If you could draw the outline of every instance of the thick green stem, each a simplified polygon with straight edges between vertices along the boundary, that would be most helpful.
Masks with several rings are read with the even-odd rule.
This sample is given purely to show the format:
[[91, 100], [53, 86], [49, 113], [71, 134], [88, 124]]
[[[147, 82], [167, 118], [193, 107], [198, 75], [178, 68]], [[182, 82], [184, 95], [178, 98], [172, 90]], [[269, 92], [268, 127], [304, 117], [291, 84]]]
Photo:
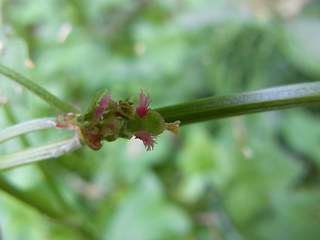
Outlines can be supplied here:
[[32, 92], [37, 95], [45, 101], [50, 105], [53, 106], [59, 110], [64, 113], [70, 112], [74, 112], [75, 113], [79, 112], [77, 109], [61, 100], [43, 88], [35, 83], [16, 72], [5, 66], [0, 64], [0, 74], [1, 74], [7, 77], [21, 85], [25, 87]]
[[296, 107], [308, 106], [320, 104], [320, 82], [312, 82], [271, 88], [255, 91], [234, 94], [227, 96], [216, 96], [176, 105], [155, 109], [157, 111], [165, 118], [166, 122], [173, 122], [180, 119], [182, 125], [216, 119], [230, 117], [247, 114]]

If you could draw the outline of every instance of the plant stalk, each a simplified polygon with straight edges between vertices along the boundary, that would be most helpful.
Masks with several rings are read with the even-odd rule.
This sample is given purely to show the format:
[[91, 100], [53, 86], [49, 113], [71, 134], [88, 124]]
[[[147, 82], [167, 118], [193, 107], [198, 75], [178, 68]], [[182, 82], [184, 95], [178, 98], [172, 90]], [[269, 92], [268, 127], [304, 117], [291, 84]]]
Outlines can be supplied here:
[[2, 155], [0, 158], [0, 171], [9, 169], [28, 164], [36, 162], [46, 160], [44, 159], [56, 158], [69, 153], [77, 149], [82, 147], [79, 138], [76, 133], [73, 137], [63, 140], [59, 140], [55, 142], [48, 144], [36, 147], [29, 148], [15, 153], [11, 153], [6, 155]]
[[64, 212], [58, 210], [51, 204], [47, 204], [51, 202], [43, 196], [33, 194], [30, 192], [19, 189], [12, 185], [7, 179], [0, 175], [0, 189], [24, 203], [30, 206], [39, 212], [50, 218], [56, 222], [71, 229], [73, 231], [78, 234], [81, 239], [85, 238], [86, 239], [94, 240], [98, 239], [98, 238], [93, 230], [87, 226], [83, 225], [80, 221], [75, 221], [69, 216]]
[[311, 83], [304, 83], [277, 87], [240, 93], [224, 96], [216, 96], [197, 100], [185, 103], [154, 109], [157, 111], [165, 118], [166, 122], [172, 122], [180, 120], [182, 125], [217, 119], [242, 115], [247, 114], [277, 110], [295, 107], [311, 106], [320, 104], [320, 82], [313, 82]]
[[[10, 129], [11, 137], [13, 132], [19, 133], [18, 135], [22, 145], [25, 149], [31, 146], [25, 135], [22, 134], [31, 131], [35, 131], [41, 129], [46, 129], [44, 128], [49, 127], [55, 126], [55, 118], [47, 118], [37, 119], [29, 121], [33, 127], [29, 125], [25, 125], [26, 122], [17, 125], [17, 120], [10, 107], [6, 103], [3, 106], [4, 111], [9, 123], [14, 125], [6, 129]], [[48, 186], [51, 190], [60, 204], [62, 208], [66, 211], [70, 208], [69, 207], [66, 200], [61, 192], [59, 185], [56, 178], [54, 176], [51, 169], [49, 169], [46, 165], [41, 162], [40, 161], [37, 165], [43, 176]], [[0, 133], [0, 143], [3, 138], [3, 132], [7, 130], [5, 129]], [[20, 125], [20, 130], [16, 127]], [[16, 128], [16, 131], [11, 130]], [[23, 132], [20, 131], [23, 130]]]
[[0, 131], [0, 144], [12, 138], [17, 137], [29, 132], [45, 129], [57, 127], [56, 126], [55, 118], [38, 118], [40, 119], [35, 119], [16, 124], [9, 127]]
[[67, 103], [61, 100], [40, 86], [23, 76], [11, 69], [1, 64], [0, 65], [0, 74], [1, 74], [9, 78], [19, 84], [25, 87], [32, 92], [41, 98], [45, 101], [50, 105], [56, 108], [63, 113], [71, 112], [76, 113], [80, 112], [75, 108]]

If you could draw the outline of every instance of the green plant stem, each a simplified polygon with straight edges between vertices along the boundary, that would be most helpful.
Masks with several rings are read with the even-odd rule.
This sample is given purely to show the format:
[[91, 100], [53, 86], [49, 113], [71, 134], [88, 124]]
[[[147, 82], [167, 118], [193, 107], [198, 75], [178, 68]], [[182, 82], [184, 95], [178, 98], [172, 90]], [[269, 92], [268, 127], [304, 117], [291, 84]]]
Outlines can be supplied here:
[[[4, 112], [8, 121], [11, 125], [17, 124], [17, 122], [18, 122], [11, 109], [8, 105], [9, 104], [4, 104], [3, 106], [2, 104]], [[21, 142], [22, 146], [26, 147], [25, 148], [30, 146], [29, 142], [28, 141], [25, 136], [26, 135], [20, 135], [19, 138]]]
[[[40, 161], [37, 165], [43, 176], [48, 186], [49, 187], [59, 203], [63, 209], [68, 210], [69, 208], [68, 204], [60, 190], [59, 185], [53, 175], [51, 170], [47, 168], [47, 166], [41, 162]], [[17, 120], [10, 107], [6, 104], [4, 104], [3, 107], [6, 116], [9, 123], [13, 125], [17, 124]], [[25, 136], [26, 135], [19, 135], [19, 138], [23, 147], [27, 148], [31, 146], [28, 140]], [[52, 121], [55, 126], [54, 118], [53, 120], [53, 118], [48, 122]], [[33, 130], [33, 131], [36, 129], [31, 129], [27, 127], [26, 129]], [[50, 126], [52, 124], [49, 124], [49, 128]]]
[[81, 239], [84, 237], [87, 239], [93, 240], [98, 239], [93, 230], [82, 224], [74, 221], [70, 216], [66, 215], [66, 212], [62, 212], [56, 209], [52, 204], [48, 204], [49, 200], [44, 200], [44, 196], [37, 196], [31, 193], [17, 188], [10, 183], [7, 179], [0, 175], [0, 189], [24, 203], [32, 207], [41, 213], [50, 218], [56, 222], [71, 229], [78, 234]]
[[271, 88], [241, 93], [234, 94], [226, 96], [216, 96], [166, 107], [155, 109], [157, 111], [165, 118], [166, 122], [172, 122], [180, 120], [182, 125], [200, 122], [210, 120], [236, 116], [253, 113], [269, 111], [295, 107], [300, 107], [320, 104], [320, 82], [314, 82], [310, 83], [304, 83]]
[[63, 113], [71, 112], [78, 113], [79, 111], [75, 108], [67, 103], [61, 100], [43, 88], [37, 84], [28, 79], [11, 69], [5, 66], [0, 64], [0, 73], [21, 85], [25, 87], [32, 92], [37, 95], [45, 101], [50, 105], [56, 108], [62, 112]]
[[55, 142], [48, 144], [36, 147], [29, 148], [25, 150], [0, 156], [0, 171], [9, 169], [28, 164], [36, 162], [46, 160], [44, 159], [56, 158], [66, 154], [75, 150], [82, 147], [77, 134], [72, 137], [64, 140], [59, 140]]
[[[41, 129], [55, 128], [56, 126], [55, 118], [41, 118], [39, 119], [35, 119], [16, 124], [9, 127], [0, 131], [0, 143], [4, 142], [12, 138], [19, 136], [19, 137], [26, 133], [34, 131], [43, 130]], [[29, 144], [25, 142], [24, 144], [29, 145]]]
[[59, 188], [59, 183], [55, 177], [54, 174], [44, 163], [40, 162], [39, 161], [38, 166], [46, 182], [47, 186], [48, 186], [55, 197], [61, 208], [68, 212], [70, 211], [70, 207], [62, 193], [60, 187]]
[[23, 191], [15, 187], [8, 181], [2, 176], [0, 174], [0, 188], [1, 190], [6, 192], [18, 199], [30, 205], [45, 215], [54, 218], [63, 218], [63, 214], [53, 207], [52, 205], [47, 203], [47, 201], [42, 201], [39, 199], [35, 199], [35, 196], [34, 196]]

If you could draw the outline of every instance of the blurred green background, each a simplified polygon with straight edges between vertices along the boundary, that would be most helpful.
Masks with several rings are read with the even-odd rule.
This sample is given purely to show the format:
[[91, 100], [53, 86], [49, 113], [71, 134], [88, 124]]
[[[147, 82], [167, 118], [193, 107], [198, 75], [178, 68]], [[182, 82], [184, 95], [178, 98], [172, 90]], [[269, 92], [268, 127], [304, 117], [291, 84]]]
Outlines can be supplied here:
[[[82, 239], [81, 229], [92, 228], [98, 239], [123, 240], [193, 240], [247, 240], [318, 240], [320, 235], [320, 145], [319, 108], [307, 108], [257, 114], [184, 126], [178, 136], [166, 132], [158, 138], [154, 151], [147, 152], [139, 140], [121, 140], [111, 143], [105, 143], [103, 149], [98, 152], [85, 148], [58, 159], [45, 161], [40, 171], [36, 164], [0, 173], [9, 181], [37, 201], [61, 209], [80, 224], [74, 227], [43, 215], [18, 199], [0, 190], [0, 223], [4, 240]], [[80, 109], [85, 110], [94, 93], [105, 88], [111, 91], [115, 100], [132, 96], [136, 99], [142, 88], [151, 94], [153, 108], [189, 101], [203, 97], [226, 94], [286, 84], [320, 80], [320, 2], [310, 0], [201, 0], [93, 0], [89, 1], [71, 0], [1, 0], [0, 45], [0, 62], [14, 69]], [[0, 81], [0, 102], [6, 99], [18, 122], [40, 117], [57, 116], [57, 112], [38, 98], [1, 76]], [[28, 141], [33, 145], [51, 141], [63, 134], [59, 130], [27, 135]], [[16, 151], [23, 148], [18, 140], [0, 145], [0, 154]], [[60, 203], [45, 179], [47, 173], [54, 181], [61, 198]], [[11, 125], [0, 105], [0, 128]]]

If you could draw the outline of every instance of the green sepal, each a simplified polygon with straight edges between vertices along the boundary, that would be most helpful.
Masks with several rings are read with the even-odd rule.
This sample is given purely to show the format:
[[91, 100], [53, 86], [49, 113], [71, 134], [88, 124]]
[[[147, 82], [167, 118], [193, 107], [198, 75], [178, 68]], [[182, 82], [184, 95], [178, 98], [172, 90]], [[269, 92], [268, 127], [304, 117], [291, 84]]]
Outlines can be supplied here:
[[[119, 137], [127, 139], [131, 139], [133, 136], [134, 132], [128, 130], [128, 120], [125, 120], [125, 121], [122, 127], [119, 132]], [[129, 121], [131, 121], [130, 119]]]
[[166, 128], [165, 127], [165, 122], [162, 116], [157, 112], [153, 110], [149, 110], [149, 111], [144, 120], [140, 118], [137, 114], [135, 114], [132, 120], [128, 122], [128, 131], [133, 133], [137, 131], [146, 131], [150, 133], [152, 135], [158, 135], [162, 133]]

